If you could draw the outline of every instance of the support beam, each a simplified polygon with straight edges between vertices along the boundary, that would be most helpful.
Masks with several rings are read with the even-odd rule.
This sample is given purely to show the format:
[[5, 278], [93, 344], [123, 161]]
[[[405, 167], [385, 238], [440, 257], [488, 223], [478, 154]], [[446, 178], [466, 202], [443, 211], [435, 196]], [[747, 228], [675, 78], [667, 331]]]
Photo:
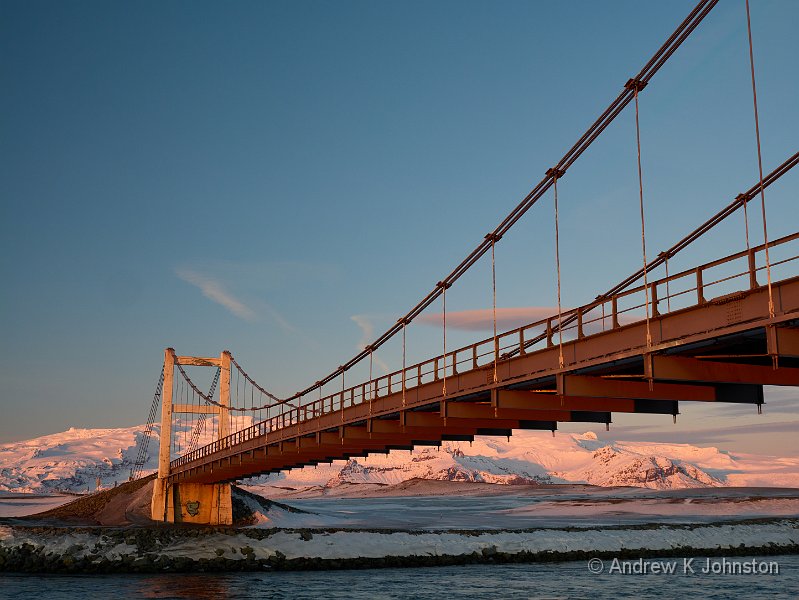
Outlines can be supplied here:
[[[443, 419], [440, 419], [437, 425], [419, 426], [414, 425], [402, 427], [397, 433], [404, 435], [410, 439], [419, 440], [436, 440], [440, 439], [441, 435], [446, 432], [465, 435], [474, 434], [480, 424], [473, 422], [465, 422], [461, 420], [447, 420], [446, 427]], [[392, 433], [378, 429], [376, 433]]]
[[[271, 456], [266, 460], [246, 462], [241, 465], [235, 463], [227, 467], [215, 469], [212, 481], [222, 477], [234, 479], [251, 475], [255, 472], [260, 472], [296, 468], [312, 462], [328, 462], [334, 460], [344, 460], [348, 457], [362, 455], [368, 453], [385, 452], [388, 443], [365, 440], [364, 443], [350, 443], [346, 445], [330, 446], [318, 446], [314, 448], [305, 448], [298, 452], [288, 452], [279, 456]], [[404, 446], [408, 445], [407, 440], [402, 440], [398, 443]]]
[[[428, 426], [402, 425], [402, 419], [398, 420], [376, 419], [371, 421], [373, 434], [398, 434], [405, 435], [415, 440], [420, 439], [430, 440], [439, 439], [441, 434], [445, 431], [444, 421], [439, 418], [437, 424], [432, 426]], [[466, 434], [474, 433], [476, 427], [454, 427], [450, 422], [445, 430], [455, 433]]]
[[379, 443], [388, 442], [398, 442], [410, 440], [410, 436], [402, 432], [394, 433], [374, 433], [370, 431], [368, 427], [358, 426], [346, 426], [342, 428], [342, 439], [344, 444], [355, 441], [356, 443], [371, 442]]
[[583, 397], [598, 397], [661, 400], [683, 400], [716, 401], [715, 393], [712, 387], [697, 385], [689, 385], [655, 382], [651, 389], [648, 381], [577, 375], [566, 375], [559, 379], [557, 392], [561, 395]]
[[799, 369], [781, 367], [777, 369], [767, 366], [701, 360], [690, 358], [670, 356], [652, 355], [645, 362], [645, 370], [647, 375], [659, 380], [696, 382], [741, 383], [764, 385], [799, 386]]
[[671, 400], [662, 400], [576, 396], [568, 396], [519, 390], [497, 390], [497, 408], [518, 408], [532, 410], [598, 411], [628, 413], [665, 414], [672, 415], [677, 413], [677, 401]]
[[324, 431], [319, 433], [318, 439], [320, 445], [341, 445], [341, 437], [338, 431], [334, 432]]
[[437, 412], [407, 411], [405, 413], [405, 426], [430, 427], [443, 427], [444, 421], [440, 414]]
[[173, 413], [190, 414], [221, 414], [221, 409], [212, 405], [206, 405], [174, 404], [172, 410]]
[[477, 435], [482, 436], [503, 436], [508, 437], [512, 435], [512, 429], [490, 428], [482, 428], [477, 430]]
[[526, 421], [520, 421], [519, 429], [530, 430], [541, 430], [554, 431], [558, 429], [556, 421], [524, 420]]
[[[230, 402], [231, 363], [231, 356], [230, 352], [226, 350], [221, 353], [220, 358], [220, 404], [225, 407], [230, 407]], [[226, 438], [230, 433], [230, 419], [229, 410], [222, 409], [219, 416], [218, 439]]]
[[799, 357], [799, 329], [793, 328], [774, 326], [769, 326], [766, 328], [768, 353], [773, 356], [778, 356], [791, 357], [795, 358]]
[[764, 394], [762, 385], [754, 384], [735, 384], [719, 383], [714, 386], [716, 390], [717, 402], [759, 404], [764, 404]]
[[525, 409], [492, 407], [489, 403], [449, 402], [447, 424], [455, 424], [464, 419], [476, 420], [478, 427], [488, 425], [501, 428], [505, 426], [502, 421], [509, 421], [508, 425], [513, 428], [513, 421], [535, 420], [541, 421], [578, 422], [595, 422], [606, 423], [611, 421], [609, 412]]
[[164, 353], [164, 368], [163, 372], [164, 376], [162, 396], [162, 404], [158, 472], [158, 478], [161, 479], [170, 475], [170, 461], [172, 429], [174, 365], [174, 359], [175, 357], [173, 348], [167, 348]]
[[169, 516], [169, 487], [167, 480], [170, 474], [172, 423], [174, 368], [174, 350], [166, 347], [164, 355], [161, 422], [160, 433], [158, 471], [156, 480], [154, 482], [151, 500], [151, 519], [158, 521], [167, 521]]
[[184, 366], [220, 366], [222, 362], [220, 358], [211, 358], [188, 356], [179, 356], [175, 358], [175, 363]]
[[450, 434], [442, 434], [442, 441], [465, 441], [472, 442], [474, 439], [474, 435]]

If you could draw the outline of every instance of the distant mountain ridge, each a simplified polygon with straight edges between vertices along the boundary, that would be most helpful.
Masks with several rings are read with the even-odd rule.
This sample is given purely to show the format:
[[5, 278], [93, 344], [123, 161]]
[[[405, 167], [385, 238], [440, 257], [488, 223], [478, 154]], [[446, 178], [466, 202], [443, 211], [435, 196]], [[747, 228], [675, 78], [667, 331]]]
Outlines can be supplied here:
[[[727, 453], [713, 447], [645, 442], [603, 441], [590, 431], [584, 434], [557, 433], [553, 438], [548, 432], [518, 431], [508, 440], [503, 437], [477, 437], [474, 442], [443, 442], [441, 448], [423, 447], [410, 451], [397, 451], [284, 472], [246, 480], [249, 485], [300, 488], [309, 487], [331, 488], [345, 483], [389, 485], [413, 479], [472, 481], [501, 484], [586, 483], [601, 486], [632, 486], [660, 489], [725, 486], [799, 487], [799, 458]], [[143, 438], [144, 426], [114, 429], [76, 429], [19, 442], [0, 444], [0, 491], [48, 493], [62, 491], [77, 492], [94, 491], [98, 476], [102, 487], [109, 487], [127, 480]], [[147, 474], [157, 467], [158, 430], [156, 426], [144, 470]], [[185, 438], [188, 428], [177, 426]]]

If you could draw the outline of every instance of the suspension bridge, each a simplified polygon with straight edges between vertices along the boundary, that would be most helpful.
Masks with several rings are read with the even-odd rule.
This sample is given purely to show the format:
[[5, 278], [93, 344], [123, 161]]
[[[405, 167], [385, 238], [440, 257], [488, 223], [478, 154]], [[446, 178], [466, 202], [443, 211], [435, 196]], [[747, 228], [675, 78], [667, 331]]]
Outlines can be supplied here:
[[[746, 11], [758, 175], [750, 187], [679, 241], [650, 259], [647, 255], [638, 99], [655, 74], [710, 12], [719, 0], [701, 0], [637, 75], [627, 81], [619, 95], [533, 189], [462, 262], [386, 332], [337, 369], [291, 397], [281, 399], [256, 382], [227, 350], [214, 357], [183, 356], [168, 347], [147, 424], [147, 436], [153, 431], [160, 404], [160, 438], [158, 472], [152, 500], [152, 518], [157, 521], [226, 524], [232, 522], [230, 482], [242, 478], [375, 453], [490, 435], [510, 436], [514, 429], [555, 430], [561, 422], [611, 423], [613, 412], [678, 416], [680, 401], [750, 404], [759, 412], [764, 401], [763, 385], [799, 386], [799, 231], [769, 241], [766, 214], [766, 191], [799, 163], [799, 152], [764, 174], [761, 155], [754, 58], [748, 1]], [[561, 304], [558, 197], [558, 181], [629, 104], [635, 113], [642, 267], [587, 304], [566, 310]], [[546, 318], [509, 331], [497, 331], [495, 247], [531, 207], [551, 190], [554, 201], [558, 311]], [[447, 348], [447, 290], [481, 258], [491, 256], [494, 335], [463, 347]], [[740, 239], [730, 240], [729, 254], [672, 274], [668, 262], [735, 213], [744, 215], [745, 229]], [[406, 364], [406, 327], [431, 305], [441, 300], [442, 351], [420, 363]], [[395, 371], [374, 378], [371, 367], [375, 352], [394, 337], [402, 340], [402, 366]], [[184, 366], [216, 369], [210, 389], [203, 392], [189, 375]], [[369, 378], [353, 386], [345, 386], [345, 373], [369, 360]], [[750, 208], [761, 215], [763, 244], [750, 244]], [[147, 456], [146, 442], [140, 449], [135, 475], [139, 477]], [[184, 431], [175, 432], [175, 415], [184, 415]]]

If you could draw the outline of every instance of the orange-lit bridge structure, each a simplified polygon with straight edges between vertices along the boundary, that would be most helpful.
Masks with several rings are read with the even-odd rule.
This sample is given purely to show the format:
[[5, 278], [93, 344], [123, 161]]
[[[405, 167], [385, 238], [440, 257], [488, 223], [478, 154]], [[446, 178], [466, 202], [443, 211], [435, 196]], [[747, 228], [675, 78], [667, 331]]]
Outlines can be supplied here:
[[[558, 313], [510, 331], [498, 332], [486, 339], [450, 351], [446, 345], [446, 295], [449, 288], [483, 256], [494, 256], [494, 248], [506, 232], [549, 190], [554, 191], [557, 239], [557, 181], [625, 107], [634, 102], [637, 128], [638, 95], [661, 66], [717, 3], [713, 0], [702, 0], [644, 67], [561, 160], [467, 258], [391, 328], [351, 360], [291, 398], [279, 399], [254, 381], [227, 350], [218, 357], [179, 356], [169, 347], [148, 423], [151, 430], [161, 400], [161, 447], [151, 515], [160, 521], [231, 522], [229, 481], [357, 456], [488, 435], [511, 435], [514, 429], [556, 430], [559, 422], [611, 423], [613, 412], [678, 416], [681, 401], [750, 404], [758, 412], [764, 401], [763, 385], [799, 386], [799, 231], [768, 241], [764, 191], [799, 164], [799, 152], [787, 159], [755, 184], [681, 240], [648, 261], [646, 255], [639, 145], [639, 182], [642, 222], [643, 268], [579, 308], [565, 310], [560, 307], [560, 275], [558, 267]], [[745, 212], [749, 203], [762, 209], [764, 244], [749, 245], [748, 222], [746, 239], [731, 240], [730, 255], [669, 275], [669, 261], [734, 213]], [[443, 352], [416, 364], [405, 364], [405, 327], [439, 298], [443, 305]], [[403, 336], [403, 365], [394, 371], [356, 384], [344, 386], [345, 374], [392, 338]], [[218, 372], [208, 393], [201, 391], [188, 375], [185, 366], [215, 367]], [[198, 418], [188, 438], [177, 448], [173, 434], [174, 415], [183, 413]], [[232, 403], [242, 381], [244, 403]], [[206, 429], [215, 427], [209, 443]]]
[[[472, 440], [475, 435], [510, 435], [513, 429], [556, 430], [558, 422], [610, 423], [612, 412], [678, 415], [680, 401], [747, 403], [757, 406], [763, 403], [763, 385], [799, 386], [799, 276], [772, 283], [775, 316], [769, 314], [768, 287], [757, 285], [753, 271], [738, 274], [745, 288], [716, 297], [708, 296], [714, 284], [697, 285], [709, 270], [748, 256], [739, 254], [649, 284], [654, 298], [666, 284], [689, 278], [694, 286], [681, 292], [693, 295], [694, 305], [667, 313], [660, 308], [666, 298], [653, 303], [655, 312], [648, 322], [644, 319], [621, 326], [618, 305], [627, 297], [643, 293], [640, 288], [562, 314], [563, 321], [573, 316], [569, 339], [559, 345], [552, 318], [516, 329], [341, 391], [280, 413], [172, 460], [169, 477], [172, 482], [219, 482], [377, 452], [438, 444], [443, 440]], [[799, 240], [799, 233], [774, 244]]]

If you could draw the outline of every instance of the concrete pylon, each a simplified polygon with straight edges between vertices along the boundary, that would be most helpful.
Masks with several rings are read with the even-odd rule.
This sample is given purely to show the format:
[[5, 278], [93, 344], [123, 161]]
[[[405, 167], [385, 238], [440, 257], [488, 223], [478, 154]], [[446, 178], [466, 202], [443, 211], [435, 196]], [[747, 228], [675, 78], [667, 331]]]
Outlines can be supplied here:
[[[162, 396], [161, 429], [159, 451], [158, 474], [154, 484], [151, 506], [151, 518], [155, 521], [171, 523], [188, 523], [212, 525], [232, 525], [232, 508], [231, 487], [229, 483], [174, 483], [170, 481], [170, 472], [173, 412], [202, 413], [219, 416], [219, 440], [229, 435], [230, 425], [229, 415], [230, 385], [231, 354], [225, 350], [219, 358], [177, 357], [173, 348], [166, 348], [164, 356], [164, 380]], [[173, 405], [174, 366], [179, 365], [216, 366], [220, 368], [220, 407], [212, 406], [204, 407]]]

